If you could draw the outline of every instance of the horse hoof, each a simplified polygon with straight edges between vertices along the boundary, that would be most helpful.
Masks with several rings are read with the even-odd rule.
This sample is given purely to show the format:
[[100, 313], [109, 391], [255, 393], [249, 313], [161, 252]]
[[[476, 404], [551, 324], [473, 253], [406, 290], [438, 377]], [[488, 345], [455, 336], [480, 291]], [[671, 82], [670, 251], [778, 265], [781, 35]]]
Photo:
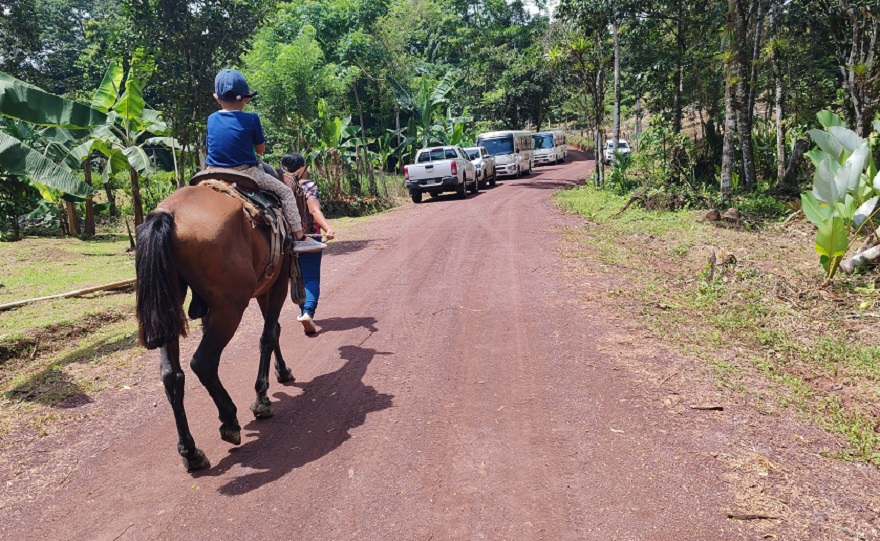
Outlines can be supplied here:
[[296, 381], [289, 367], [286, 367], [283, 372], [275, 371], [276, 378], [279, 383], [282, 383]]
[[197, 470], [211, 467], [211, 465], [205, 454], [199, 449], [195, 449], [195, 451], [191, 453], [191, 457], [182, 456], [183, 465], [188, 472], [196, 471]]
[[221, 428], [220, 431], [221, 439], [234, 445], [240, 445], [241, 441], [240, 429], [225, 429]]
[[255, 418], [268, 418], [273, 416], [271, 404], [263, 404], [259, 402], [254, 402], [251, 407], [251, 411], [253, 412]]

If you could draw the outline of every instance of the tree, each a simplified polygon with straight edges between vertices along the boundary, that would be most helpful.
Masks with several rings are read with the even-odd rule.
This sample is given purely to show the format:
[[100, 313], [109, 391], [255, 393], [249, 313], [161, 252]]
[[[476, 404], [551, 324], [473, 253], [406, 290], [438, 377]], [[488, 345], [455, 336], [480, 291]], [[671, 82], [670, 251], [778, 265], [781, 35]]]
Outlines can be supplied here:
[[124, 14], [139, 46], [154, 59], [156, 68], [153, 77], [153, 89], [162, 99], [163, 109], [172, 129], [172, 135], [180, 142], [182, 153], [178, 185], [185, 185], [184, 171], [196, 169], [200, 165], [199, 150], [203, 148], [207, 117], [217, 108], [212, 96], [214, 77], [220, 69], [238, 64], [240, 56], [246, 49], [269, 4], [253, 0], [123, 0]]

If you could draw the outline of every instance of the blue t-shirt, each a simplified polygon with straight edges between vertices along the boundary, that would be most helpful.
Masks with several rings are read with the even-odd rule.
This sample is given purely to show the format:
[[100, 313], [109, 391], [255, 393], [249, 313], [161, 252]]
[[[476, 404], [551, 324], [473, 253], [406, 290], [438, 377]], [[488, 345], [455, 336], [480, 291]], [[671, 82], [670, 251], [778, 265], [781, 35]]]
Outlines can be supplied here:
[[258, 114], [238, 111], [225, 111], [221, 110], [210, 115], [207, 122], [207, 134], [206, 139], [208, 152], [206, 160], [206, 165], [222, 167], [233, 167], [243, 165], [256, 165], [258, 162], [254, 147], [265, 142], [265, 138]]

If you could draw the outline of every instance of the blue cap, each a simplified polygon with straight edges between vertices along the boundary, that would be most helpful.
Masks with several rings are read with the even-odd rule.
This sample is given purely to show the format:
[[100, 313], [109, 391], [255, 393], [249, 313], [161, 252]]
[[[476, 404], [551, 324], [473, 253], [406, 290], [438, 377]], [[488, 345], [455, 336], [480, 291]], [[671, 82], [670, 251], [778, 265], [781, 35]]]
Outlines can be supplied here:
[[236, 101], [245, 98], [253, 98], [258, 92], [251, 92], [244, 76], [240, 71], [232, 69], [224, 69], [218, 73], [215, 79], [215, 92], [222, 101]]

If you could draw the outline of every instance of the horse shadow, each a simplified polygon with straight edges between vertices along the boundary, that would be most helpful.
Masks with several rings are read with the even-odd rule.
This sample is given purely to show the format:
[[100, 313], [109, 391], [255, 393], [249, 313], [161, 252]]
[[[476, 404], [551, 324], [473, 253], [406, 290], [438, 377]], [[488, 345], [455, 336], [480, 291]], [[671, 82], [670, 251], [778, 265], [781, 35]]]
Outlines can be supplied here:
[[377, 319], [374, 317], [335, 317], [331, 318], [323, 318], [318, 321], [321, 333], [336, 331], [342, 331], [351, 330], [359, 328], [364, 328], [372, 333], [379, 332], [376, 327]]
[[353, 253], [360, 251], [368, 247], [373, 242], [378, 239], [371, 240], [334, 240], [329, 242], [325, 254], [342, 255]]
[[362, 379], [369, 364], [376, 355], [388, 355], [392, 353], [353, 346], [341, 346], [340, 355], [346, 362], [340, 369], [314, 378], [311, 382], [292, 384], [304, 390], [298, 397], [276, 392], [277, 401], [272, 405], [276, 415], [270, 419], [254, 420], [243, 427], [245, 438], [252, 437], [243, 445], [234, 449], [214, 467], [194, 477], [221, 475], [237, 464], [249, 473], [230, 480], [218, 489], [221, 494], [229, 496], [243, 495], [281, 478], [292, 471], [327, 455], [351, 438], [350, 430], [365, 423], [367, 414], [392, 407], [394, 395], [379, 393], [375, 388], [363, 384]]

